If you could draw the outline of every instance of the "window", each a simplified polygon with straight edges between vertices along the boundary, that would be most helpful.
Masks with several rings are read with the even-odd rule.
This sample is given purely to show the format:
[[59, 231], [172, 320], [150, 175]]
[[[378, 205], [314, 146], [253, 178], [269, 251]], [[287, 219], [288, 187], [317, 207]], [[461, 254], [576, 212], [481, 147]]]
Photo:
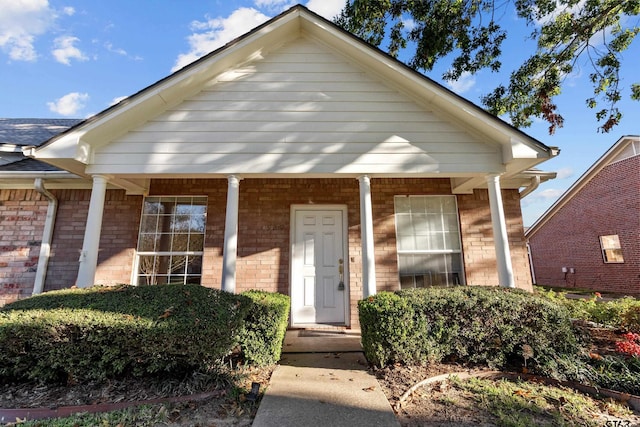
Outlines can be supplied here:
[[172, 197], [145, 197], [140, 225], [137, 258], [137, 272], [136, 283], [140, 285], [151, 285], [173, 283], [200, 283], [201, 279], [207, 201], [207, 197]]
[[607, 235], [605, 236], [600, 236], [600, 243], [604, 261], [606, 263], [623, 263], [624, 261], [621, 247], [618, 235]]
[[462, 284], [463, 280], [462, 253], [457, 208], [455, 196], [395, 196], [395, 213], [398, 261], [401, 289], [439, 285], [451, 285]]

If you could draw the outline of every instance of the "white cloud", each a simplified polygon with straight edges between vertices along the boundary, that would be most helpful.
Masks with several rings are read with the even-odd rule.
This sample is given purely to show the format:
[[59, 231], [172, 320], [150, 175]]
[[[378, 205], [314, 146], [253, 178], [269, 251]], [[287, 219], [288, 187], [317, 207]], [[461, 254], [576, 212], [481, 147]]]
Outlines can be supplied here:
[[135, 61], [140, 61], [144, 59], [140, 56], [136, 55], [129, 55], [129, 53], [125, 50], [124, 49], [115, 47], [111, 42], [108, 42], [104, 43], [105, 50], [106, 48], [109, 52], [126, 57]]
[[56, 61], [66, 65], [70, 65], [70, 60], [75, 59], [79, 61], [87, 61], [88, 57], [81, 52], [74, 44], [80, 41], [77, 37], [69, 36], [63, 36], [55, 39], [54, 44], [55, 48], [52, 53], [56, 60]]
[[104, 46], [108, 51], [122, 56], [128, 56], [128, 55], [127, 51], [121, 48], [115, 48], [111, 42], [105, 42]]
[[120, 102], [125, 99], [129, 97], [125, 96], [119, 96], [121, 97], [112, 98], [114, 99], [110, 102], [109, 106], [112, 106], [119, 103]]
[[54, 102], [48, 102], [47, 105], [52, 112], [65, 116], [71, 116], [75, 115], [84, 108], [90, 96], [86, 93], [73, 92], [59, 98]]
[[57, 17], [56, 11], [50, 8], [47, 0], [0, 0], [0, 48], [7, 53], [12, 60], [23, 61], [35, 61], [38, 56], [34, 47], [36, 37], [45, 33], [49, 30]]
[[446, 82], [448, 87], [457, 94], [461, 94], [466, 92], [472, 88], [476, 83], [476, 79], [471, 73], [467, 72], [463, 72], [458, 80]]
[[75, 10], [73, 7], [69, 6], [63, 8], [63, 13], [68, 16], [72, 16], [75, 14]]
[[586, 0], [581, 0], [577, 3], [571, 6], [563, 6], [559, 0], [556, 0], [556, 8], [550, 13], [546, 15], [540, 17], [534, 21], [538, 26], [544, 25], [556, 19], [559, 14], [567, 12], [576, 15], [580, 13], [584, 8]]
[[562, 168], [557, 171], [557, 179], [564, 179], [572, 177], [574, 174], [574, 170], [570, 167], [564, 167], [566, 168]]
[[545, 200], [555, 200], [561, 196], [564, 192], [563, 190], [557, 189], [546, 189], [535, 193], [535, 197], [536, 199]]
[[406, 18], [408, 19], [403, 19], [403, 21], [402, 22], [406, 31], [410, 31], [416, 28], [416, 22], [412, 19], [410, 18]]
[[320, 15], [327, 19], [331, 19], [338, 15], [344, 7], [346, 2], [343, 0], [309, 0], [306, 5], [307, 8]]
[[240, 36], [263, 23], [270, 18], [255, 9], [243, 7], [235, 10], [231, 15], [225, 18], [219, 17], [205, 21], [194, 21], [191, 25], [191, 29], [195, 32], [188, 37], [190, 48], [189, 52], [179, 55], [172, 70], [175, 71], [183, 67]]

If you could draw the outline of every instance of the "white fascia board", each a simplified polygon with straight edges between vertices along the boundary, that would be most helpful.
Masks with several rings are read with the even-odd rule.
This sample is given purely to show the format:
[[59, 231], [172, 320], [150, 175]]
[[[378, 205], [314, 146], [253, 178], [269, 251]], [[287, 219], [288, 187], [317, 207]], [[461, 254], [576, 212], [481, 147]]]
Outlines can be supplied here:
[[0, 171], [0, 179], [28, 179], [32, 180], [37, 178], [48, 179], [79, 179], [80, 177], [69, 172], [65, 171], [31, 171], [27, 172], [21, 171], [6, 171], [4, 172]]
[[0, 152], [11, 153], [21, 153], [22, 151], [22, 147], [24, 146], [20, 146], [13, 144], [0, 144]]

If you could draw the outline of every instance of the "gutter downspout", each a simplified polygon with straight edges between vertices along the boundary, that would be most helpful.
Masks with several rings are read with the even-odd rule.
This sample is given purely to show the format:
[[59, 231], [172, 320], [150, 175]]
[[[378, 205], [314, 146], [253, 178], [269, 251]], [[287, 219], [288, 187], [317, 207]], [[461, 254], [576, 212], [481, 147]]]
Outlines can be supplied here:
[[50, 251], [53, 232], [56, 216], [58, 201], [55, 196], [44, 187], [44, 181], [40, 178], [36, 178], [34, 184], [34, 189], [45, 197], [49, 202], [45, 221], [36, 274], [32, 295], [36, 295], [42, 293], [44, 289], [44, 285], [50, 256]]
[[520, 192], [520, 195], [521, 199], [525, 197], [537, 189], [540, 184], [541, 180], [541, 179], [539, 175], [535, 175], [532, 179], [531, 183]]

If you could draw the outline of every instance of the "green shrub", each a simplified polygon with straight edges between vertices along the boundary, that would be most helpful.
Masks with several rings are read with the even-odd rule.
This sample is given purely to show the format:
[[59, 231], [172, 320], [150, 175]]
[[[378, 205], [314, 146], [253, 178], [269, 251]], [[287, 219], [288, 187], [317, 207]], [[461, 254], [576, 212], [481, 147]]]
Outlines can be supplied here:
[[523, 362], [525, 354], [529, 368], [542, 367], [551, 363], [557, 356], [578, 353], [578, 346], [567, 310], [554, 303], [526, 292], [501, 288], [459, 287], [420, 289], [379, 294], [358, 303], [362, 335], [362, 342], [366, 357], [372, 364], [380, 366], [395, 362], [422, 363], [450, 358], [464, 362], [502, 368], [510, 361]]
[[[640, 301], [631, 297], [627, 297], [606, 301], [602, 300], [599, 293], [593, 293], [587, 298], [566, 298], [566, 292], [557, 292], [553, 290], [545, 290], [544, 288], [536, 287], [536, 294], [563, 305], [569, 311], [572, 318], [590, 321], [608, 326], [616, 327], [631, 328], [640, 327], [640, 314], [633, 315], [640, 312]], [[637, 316], [636, 321], [632, 320]]]
[[214, 367], [232, 351], [250, 305], [248, 298], [196, 285], [132, 286], [98, 287], [50, 292], [5, 306], [0, 313], [0, 380], [79, 381], [99, 380], [127, 375], [140, 376], [159, 373], [177, 373]]
[[290, 306], [290, 297], [282, 294], [259, 291], [249, 291], [241, 294], [250, 299], [250, 307], [243, 327], [240, 334], [239, 341], [244, 360], [248, 363], [262, 365], [267, 365], [275, 363], [279, 360], [286, 331]]

